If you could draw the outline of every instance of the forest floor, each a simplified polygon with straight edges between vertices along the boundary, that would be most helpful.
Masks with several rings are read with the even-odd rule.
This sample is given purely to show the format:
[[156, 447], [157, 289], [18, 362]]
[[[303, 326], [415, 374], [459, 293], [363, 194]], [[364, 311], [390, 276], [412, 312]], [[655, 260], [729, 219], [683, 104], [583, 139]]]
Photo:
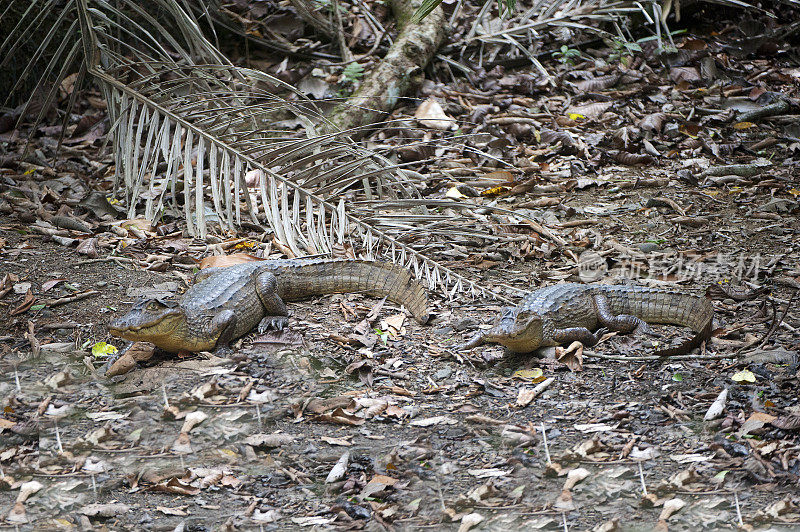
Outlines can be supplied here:
[[[428, 184], [427, 196], [496, 205], [538, 221], [538, 225], [498, 215], [498, 227], [520, 235], [510, 243], [461, 246], [446, 264], [504, 296], [565, 280], [579, 281], [579, 254], [590, 249], [605, 258], [598, 281], [615, 282], [622, 278], [700, 290], [722, 278], [743, 286], [772, 285], [772, 292], [752, 301], [715, 300], [715, 336], [692, 355], [655, 360], [653, 338], [617, 335], [579, 353], [555, 353], [561, 360], [511, 354], [491, 344], [465, 352], [453, 348], [493, 321], [502, 306], [493, 300], [431, 293], [432, 321], [422, 327], [392, 304], [356, 294], [327, 296], [290, 304], [291, 320], [283, 334], [246, 335], [229, 358], [206, 353], [180, 357], [157, 353], [121, 376], [106, 376], [101, 342], [123, 347], [106, 329], [140, 294], [177, 294], [186, 289], [196, 261], [244, 242], [227, 237], [212, 245], [187, 238], [173, 221], [161, 233], [139, 221], [133, 230], [112, 231], [103, 205], [86, 201], [61, 215], [88, 213], [89, 234], [37, 223], [45, 212], [55, 213], [64, 198], [107, 189], [110, 178], [97, 171], [111, 159], [97, 153], [96, 137], [68, 147], [73, 172], [6, 158], [0, 210], [0, 398], [0, 528], [61, 529], [96, 526], [116, 530], [306, 529], [599, 530], [800, 529], [800, 316], [795, 297], [800, 286], [800, 147], [797, 100], [800, 66], [785, 56], [739, 58], [743, 82], [722, 99], [738, 112], [762, 108], [764, 93], [791, 103], [781, 114], [745, 121], [684, 120], [689, 109], [721, 106], [696, 87], [698, 40], [713, 48], [716, 36], [689, 33], [681, 66], [638, 69], [624, 88], [600, 89], [558, 123], [576, 142], [534, 142], [529, 122], [501, 122], [512, 129], [503, 156], [518, 163], [523, 156], [537, 169], [498, 177], [501, 171], [453, 157]], [[478, 122], [537, 106], [541, 112], [570, 109], [568, 89], [518, 94], [512, 74], [499, 71], [483, 77], [498, 90], [488, 99], [460, 82], [425, 85], [422, 96], [443, 99], [446, 112]], [[6, 157], [20, 152], [25, 141], [14, 131], [0, 135]], [[249, 234], [244, 251], [270, 250], [270, 235]], [[724, 389], [728, 399], [715, 419], [703, 418]], [[656, 326], [665, 338], [685, 338], [689, 330]], [[634, 167], [610, 152], [617, 149], [643, 158]], [[471, 196], [493, 186], [505, 187], [506, 197]], [[44, 130], [36, 141], [47, 154], [54, 130]], [[650, 136], [639, 120], [652, 115], [659, 123]], [[633, 153], [628, 142], [649, 154], [645, 139], [660, 156]], [[353, 332], [376, 309], [364, 335]], [[447, 174], [456, 163], [473, 172]], [[413, 116], [412, 104], [397, 115]], [[571, 70], [553, 61], [548, 68]]]

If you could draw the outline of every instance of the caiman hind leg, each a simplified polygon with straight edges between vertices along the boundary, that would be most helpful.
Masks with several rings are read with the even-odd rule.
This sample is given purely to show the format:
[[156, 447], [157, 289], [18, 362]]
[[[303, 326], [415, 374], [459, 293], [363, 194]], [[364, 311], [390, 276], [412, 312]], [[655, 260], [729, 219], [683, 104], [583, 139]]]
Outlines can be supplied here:
[[632, 333], [641, 334], [647, 334], [653, 336], [659, 336], [651, 330], [645, 321], [633, 315], [621, 314], [615, 315], [612, 310], [607, 297], [602, 294], [596, 294], [593, 299], [596, 311], [598, 321], [605, 327], [611, 330], [620, 332], [624, 334]]
[[281, 330], [288, 324], [288, 319], [289, 313], [285, 303], [278, 294], [276, 276], [270, 272], [262, 272], [255, 275], [255, 284], [256, 292], [263, 306], [265, 315], [258, 325], [258, 332], [263, 333], [270, 329]]

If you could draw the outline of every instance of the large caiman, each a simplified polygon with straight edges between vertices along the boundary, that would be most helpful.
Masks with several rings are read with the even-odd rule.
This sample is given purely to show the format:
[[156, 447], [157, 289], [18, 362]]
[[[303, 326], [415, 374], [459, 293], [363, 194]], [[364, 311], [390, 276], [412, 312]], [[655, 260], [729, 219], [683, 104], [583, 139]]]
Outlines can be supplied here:
[[295, 301], [318, 295], [355, 292], [386, 298], [407, 308], [419, 323], [425, 324], [429, 317], [427, 292], [408, 270], [396, 264], [362, 260], [290, 259], [257, 261], [220, 268], [208, 268], [198, 272], [194, 283], [177, 302], [158, 299], [142, 299], [136, 302], [128, 313], [109, 324], [110, 334], [132, 341], [148, 341], [168, 352], [229, 351], [231, 342], [257, 327], [261, 333], [269, 328], [282, 329], [288, 322], [288, 311], [284, 301]]
[[712, 331], [713, 307], [710, 297], [677, 290], [630, 285], [612, 285], [565, 283], [542, 288], [527, 294], [517, 306], [505, 308], [493, 328], [479, 333], [462, 347], [469, 349], [485, 343], [499, 343], [514, 352], [527, 353], [544, 346], [553, 346], [577, 340], [588, 346], [595, 345], [606, 330], [645, 333], [650, 332], [647, 323], [671, 324], [690, 327], [697, 335], [677, 347], [656, 351], [657, 355], [666, 356], [685, 353], [699, 346], [710, 337]]

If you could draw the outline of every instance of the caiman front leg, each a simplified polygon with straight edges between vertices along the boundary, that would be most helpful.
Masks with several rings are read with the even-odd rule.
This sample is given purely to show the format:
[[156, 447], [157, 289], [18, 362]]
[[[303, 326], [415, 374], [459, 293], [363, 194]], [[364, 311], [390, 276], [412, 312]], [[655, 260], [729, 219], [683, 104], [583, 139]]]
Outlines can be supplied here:
[[234, 336], [237, 320], [235, 313], [232, 310], [228, 309], [222, 311], [215, 315], [211, 322], [210, 329], [210, 337], [218, 336], [215, 348], [215, 354], [223, 356], [231, 353], [232, 349], [230, 345], [235, 338]]
[[269, 272], [263, 272], [255, 275], [255, 282], [256, 292], [264, 308], [265, 315], [258, 326], [258, 332], [262, 334], [270, 329], [281, 330], [288, 324], [288, 319], [289, 313], [285, 303], [278, 294], [277, 287], [277, 279], [275, 275]]
[[483, 331], [479, 331], [469, 340], [466, 343], [454, 346], [455, 349], [461, 351], [465, 350], [469, 350], [479, 346], [483, 344], [485, 339]]
[[586, 346], [594, 346], [608, 330], [603, 327], [594, 333], [587, 328], [583, 327], [569, 327], [571, 328], [556, 329], [553, 335], [553, 340], [559, 344], [566, 344], [577, 340]]

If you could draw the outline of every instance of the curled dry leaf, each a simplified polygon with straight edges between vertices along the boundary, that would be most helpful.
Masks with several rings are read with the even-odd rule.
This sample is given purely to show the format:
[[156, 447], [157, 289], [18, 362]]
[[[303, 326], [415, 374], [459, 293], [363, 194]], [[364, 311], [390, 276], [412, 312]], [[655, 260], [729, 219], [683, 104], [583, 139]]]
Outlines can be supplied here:
[[294, 438], [290, 434], [276, 433], [271, 434], [256, 434], [249, 436], [243, 440], [243, 443], [257, 448], [276, 448], [293, 442]]
[[659, 521], [665, 521], [671, 517], [672, 515], [684, 507], [687, 504], [681, 499], [677, 498], [673, 498], [668, 500], [664, 502], [663, 508], [659, 516]]
[[24, 299], [17, 307], [10, 312], [9, 316], [15, 316], [23, 313], [29, 310], [36, 300], [36, 298], [33, 294], [30, 289], [28, 289]]
[[111, 503], [101, 504], [90, 504], [81, 508], [80, 513], [89, 517], [101, 517], [108, 518], [127, 513], [131, 509], [128, 505], [120, 503]]
[[800, 429], [800, 415], [787, 415], [783, 416], [779, 416], [768, 423], [778, 428], [786, 430], [795, 430]]
[[726, 387], [717, 397], [707, 411], [704, 417], [704, 420], [707, 421], [715, 419], [721, 415], [724, 410], [727, 398], [728, 393], [728, 389]]
[[190, 438], [188, 434], [182, 431], [174, 442], [171, 448], [172, 451], [181, 454], [188, 454], [193, 452], [190, 441]]
[[201, 423], [209, 417], [203, 411], [197, 410], [186, 415], [184, 423], [181, 429], [181, 433], [188, 433], [197, 425]]
[[379, 494], [396, 485], [398, 481], [397, 479], [384, 475], [376, 474], [370, 480], [359, 495], [359, 500], [364, 500], [377, 494]]
[[426, 427], [434, 425], [443, 424], [451, 425], [457, 423], [457, 420], [448, 416], [434, 416], [436, 417], [418, 419], [412, 420], [409, 424], [413, 426]]
[[34, 494], [41, 490], [44, 486], [37, 481], [31, 481], [23, 483], [20, 487], [20, 491], [16, 499], [16, 503], [22, 503], [26, 502], [29, 497]]
[[165, 515], [176, 516], [181, 516], [181, 517], [190, 515], [186, 511], [187, 506], [177, 507], [169, 507], [157, 506], [155, 510]]
[[346, 412], [341, 408], [337, 408], [329, 414], [324, 414], [318, 415], [315, 420], [347, 425], [358, 426], [365, 423], [365, 418], [360, 417]]
[[155, 346], [147, 342], [135, 342], [106, 370], [106, 376], [108, 377], [125, 374], [134, 369], [138, 362], [142, 362], [151, 359], [155, 350]]
[[84, 240], [78, 245], [76, 251], [80, 254], [86, 255], [90, 258], [97, 258], [99, 255], [97, 247], [97, 243], [98, 239], [96, 237], [92, 237]]
[[567, 115], [573, 119], [579, 119], [582, 117], [585, 119], [594, 119], [598, 118], [615, 104], [612, 100], [608, 102], [594, 102], [577, 106], [570, 107], [566, 112]]
[[560, 362], [566, 365], [572, 372], [579, 372], [583, 370], [583, 344], [576, 341], [570, 344], [566, 349], [557, 345], [555, 352], [555, 358]]
[[483, 478], [498, 477], [507, 476], [511, 474], [514, 470], [504, 470], [497, 468], [488, 468], [484, 469], [469, 469], [468, 472], [471, 476], [478, 478]]
[[341, 456], [337, 462], [331, 470], [326, 478], [325, 483], [331, 483], [336, 482], [344, 478], [347, 468], [349, 461], [350, 452], [346, 450]]
[[580, 482], [589, 476], [590, 472], [584, 468], [577, 468], [572, 470], [567, 474], [567, 478], [563, 487], [562, 490], [570, 490], [579, 482]]
[[418, 107], [415, 113], [415, 117], [422, 126], [434, 129], [443, 130], [449, 130], [455, 123], [454, 119], [445, 114], [444, 110], [438, 102], [432, 98], [429, 98]]
[[200, 492], [199, 488], [194, 487], [187, 483], [177, 478], [173, 477], [166, 481], [158, 483], [150, 488], [153, 491], [165, 493], [184, 495], [196, 495]]
[[482, 515], [476, 512], [472, 512], [474, 513], [467, 514], [462, 517], [458, 532], [466, 532], [468, 531], [480, 523], [485, 519]]
[[559, 496], [554, 503], [553, 506], [556, 509], [563, 512], [568, 512], [573, 511], [577, 508], [574, 503], [570, 490], [563, 490]]

